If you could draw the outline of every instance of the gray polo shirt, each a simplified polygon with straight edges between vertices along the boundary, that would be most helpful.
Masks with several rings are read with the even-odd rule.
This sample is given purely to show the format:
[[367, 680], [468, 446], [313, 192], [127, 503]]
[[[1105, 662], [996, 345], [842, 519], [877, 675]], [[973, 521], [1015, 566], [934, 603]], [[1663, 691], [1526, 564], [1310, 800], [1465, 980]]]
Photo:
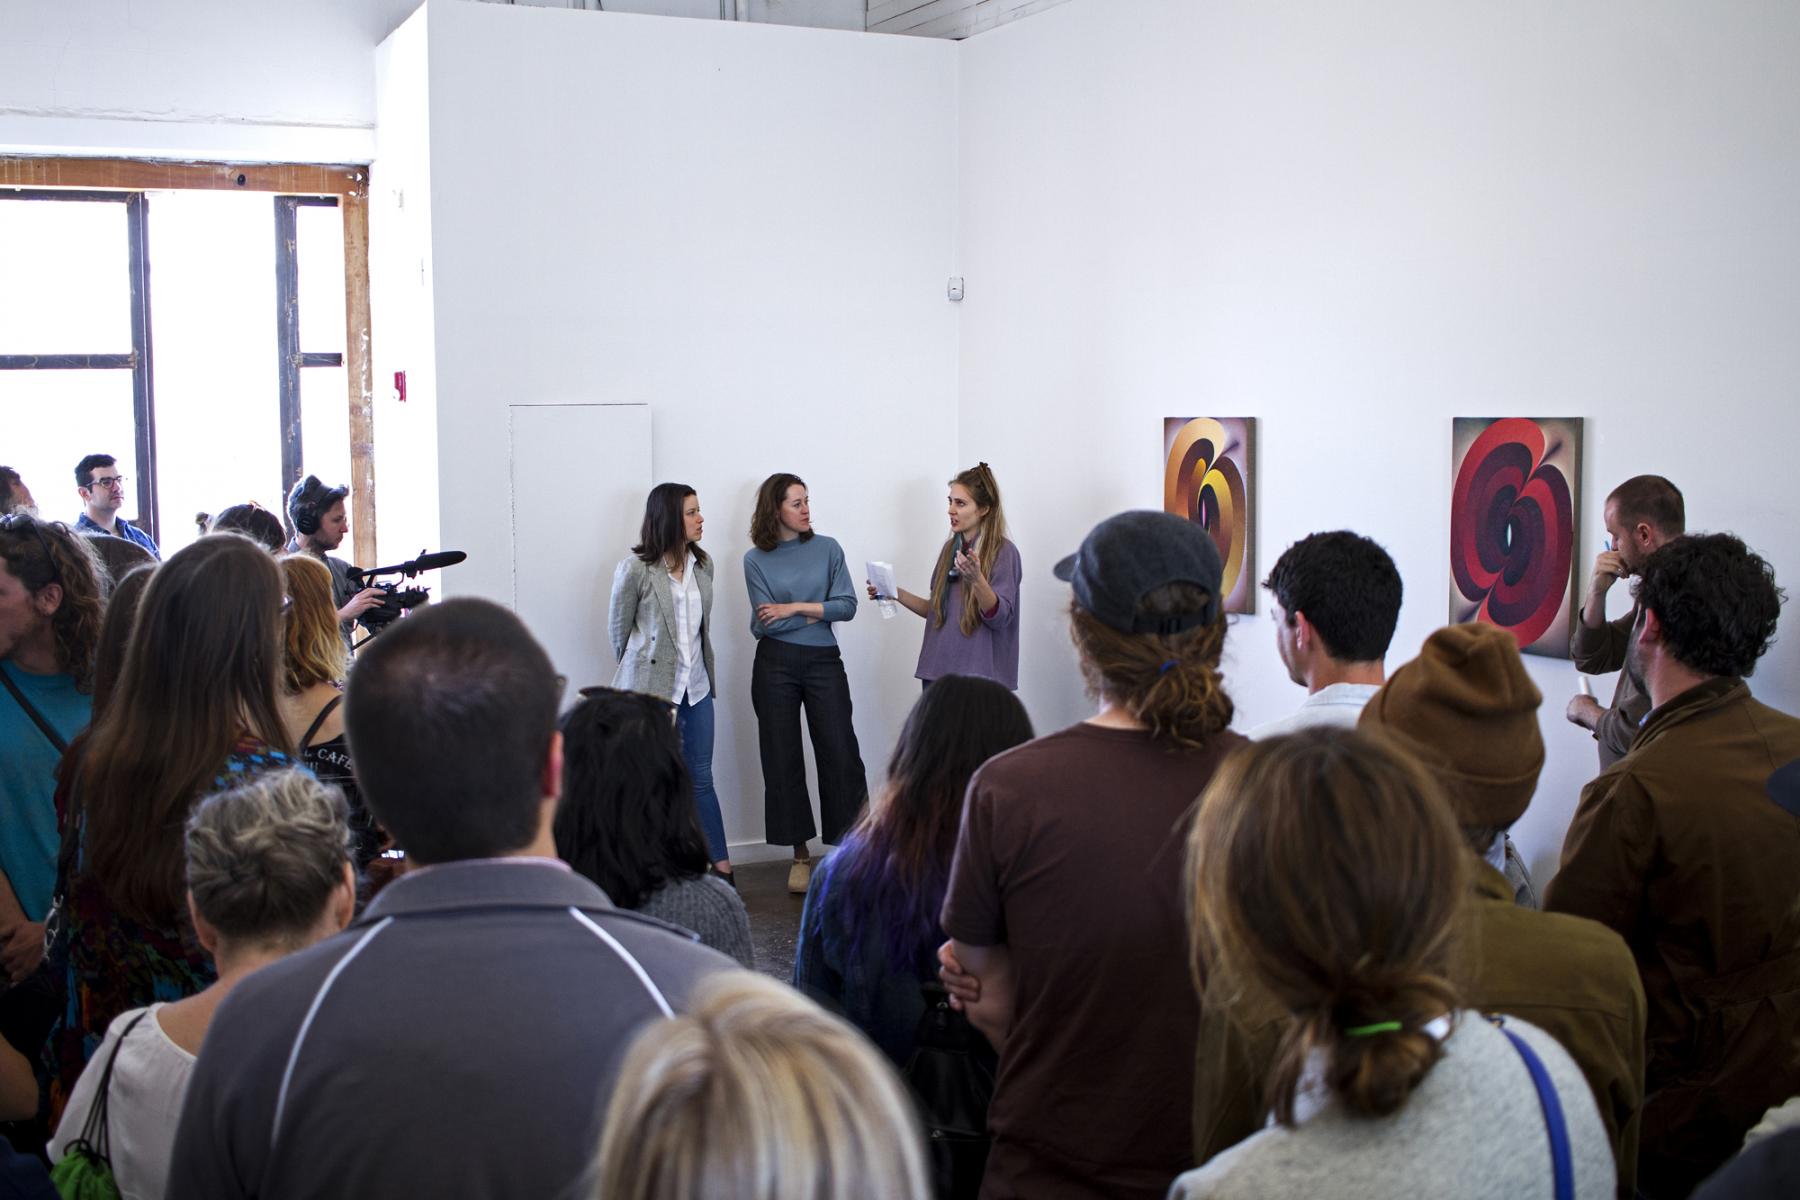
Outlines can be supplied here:
[[602, 1115], [628, 1042], [645, 1023], [682, 1008], [698, 980], [733, 964], [670, 925], [614, 908], [600, 889], [552, 860], [518, 859], [441, 865], [410, 873], [389, 886], [345, 933], [248, 976], [221, 1005], [210, 1027], [182, 1112], [166, 1195], [185, 1199], [258, 1196], [268, 1200], [387, 1196], [572, 1197], [599, 1144]]

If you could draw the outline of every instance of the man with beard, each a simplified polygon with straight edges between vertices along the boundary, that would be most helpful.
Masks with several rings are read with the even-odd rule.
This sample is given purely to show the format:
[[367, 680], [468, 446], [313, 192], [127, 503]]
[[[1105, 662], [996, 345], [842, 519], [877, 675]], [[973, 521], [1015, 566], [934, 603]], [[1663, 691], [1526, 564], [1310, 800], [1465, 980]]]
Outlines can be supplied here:
[[341, 546], [348, 527], [345, 499], [349, 490], [345, 487], [327, 488], [316, 476], [308, 475], [291, 489], [286, 502], [289, 519], [295, 534], [287, 549], [291, 552], [310, 554], [324, 562], [332, 574], [334, 602], [348, 639], [351, 623], [382, 600], [381, 590], [372, 588], [358, 589], [349, 577], [350, 563], [327, 553]]
[[[1590, 675], [1620, 671], [1625, 664], [1627, 645], [1638, 615], [1637, 607], [1611, 623], [1606, 618], [1606, 594], [1616, 581], [1639, 574], [1647, 556], [1685, 530], [1684, 496], [1667, 478], [1642, 474], [1620, 484], [1607, 498], [1603, 518], [1608, 534], [1608, 548], [1597, 556], [1584, 601], [1571, 638], [1571, 656], [1578, 670]], [[1603, 707], [1585, 690], [1570, 700], [1567, 718], [1595, 734], [1603, 771], [1627, 752], [1651, 704], [1641, 682], [1627, 669], [1620, 673], [1611, 708]]]
[[1678, 537], [1642, 560], [1626, 671], [1646, 687], [1651, 705], [1629, 753], [1586, 787], [1564, 845], [1561, 868], [1546, 891], [1546, 909], [1595, 919], [1624, 937], [1637, 961], [1647, 1000], [1645, 1096], [1641, 1120], [1639, 1190], [1648, 1197], [1683, 1196], [1739, 1149], [1746, 1132], [1770, 1106], [1800, 1092], [1800, 906], [1795, 903], [1800, 867], [1800, 816], [1781, 784], [1800, 768], [1800, 720], [1756, 701], [1744, 681], [1773, 638], [1783, 598], [1768, 564], [1730, 533]]

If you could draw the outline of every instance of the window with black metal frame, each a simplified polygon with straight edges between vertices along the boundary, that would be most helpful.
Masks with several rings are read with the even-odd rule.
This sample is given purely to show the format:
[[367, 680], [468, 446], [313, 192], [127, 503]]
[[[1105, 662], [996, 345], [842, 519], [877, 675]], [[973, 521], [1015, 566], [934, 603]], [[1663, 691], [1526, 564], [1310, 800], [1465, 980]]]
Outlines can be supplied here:
[[[0, 371], [127, 371], [131, 372], [138, 523], [160, 543], [153, 352], [148, 249], [148, 195], [142, 191], [0, 188], [0, 199], [62, 203], [122, 204], [127, 224], [127, 285], [132, 347], [124, 353], [112, 348], [83, 353], [0, 353]], [[340, 207], [335, 196], [273, 195], [274, 209], [278, 394], [281, 477], [278, 495], [283, 496], [304, 473], [301, 371], [313, 367], [342, 368], [345, 356], [340, 352], [306, 351], [301, 344], [297, 214], [300, 207]]]

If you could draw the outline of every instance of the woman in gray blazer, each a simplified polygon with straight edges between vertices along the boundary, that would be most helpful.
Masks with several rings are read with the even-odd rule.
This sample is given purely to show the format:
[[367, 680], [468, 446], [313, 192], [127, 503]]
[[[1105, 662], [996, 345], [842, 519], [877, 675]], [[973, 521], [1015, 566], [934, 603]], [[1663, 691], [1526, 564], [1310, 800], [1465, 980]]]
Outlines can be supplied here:
[[615, 570], [609, 609], [609, 637], [619, 664], [612, 681], [614, 687], [656, 696], [675, 706], [684, 759], [692, 778], [699, 819], [715, 869], [729, 881], [732, 872], [719, 803], [712, 779], [715, 673], [710, 633], [714, 567], [711, 558], [698, 546], [704, 525], [696, 492], [682, 483], [660, 483], [649, 492], [639, 543]]

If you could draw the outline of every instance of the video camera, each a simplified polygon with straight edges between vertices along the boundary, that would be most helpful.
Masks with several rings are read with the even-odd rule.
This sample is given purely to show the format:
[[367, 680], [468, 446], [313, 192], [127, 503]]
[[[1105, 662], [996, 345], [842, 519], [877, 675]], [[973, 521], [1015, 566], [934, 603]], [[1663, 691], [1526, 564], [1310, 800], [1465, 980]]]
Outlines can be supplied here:
[[373, 588], [385, 593], [379, 603], [367, 610], [357, 619], [373, 637], [407, 612], [429, 602], [429, 589], [418, 587], [402, 587], [398, 580], [382, 581], [376, 577], [395, 574], [409, 580], [423, 572], [459, 564], [467, 558], [466, 552], [452, 551], [429, 553], [422, 550], [420, 556], [413, 561], [393, 566], [364, 569], [350, 567], [347, 573], [349, 579], [357, 588]]

